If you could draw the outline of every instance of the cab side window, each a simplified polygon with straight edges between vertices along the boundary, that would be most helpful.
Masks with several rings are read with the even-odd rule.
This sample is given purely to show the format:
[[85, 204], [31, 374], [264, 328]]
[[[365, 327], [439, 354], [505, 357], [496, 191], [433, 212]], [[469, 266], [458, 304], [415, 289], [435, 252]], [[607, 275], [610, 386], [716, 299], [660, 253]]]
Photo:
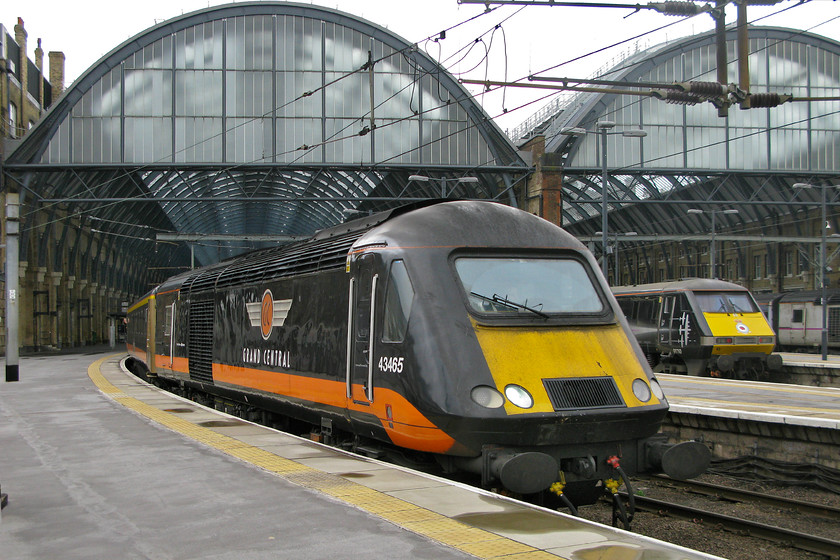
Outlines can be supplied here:
[[383, 332], [383, 342], [399, 343], [404, 340], [414, 297], [414, 291], [403, 260], [395, 260], [391, 266], [385, 297], [385, 318]]

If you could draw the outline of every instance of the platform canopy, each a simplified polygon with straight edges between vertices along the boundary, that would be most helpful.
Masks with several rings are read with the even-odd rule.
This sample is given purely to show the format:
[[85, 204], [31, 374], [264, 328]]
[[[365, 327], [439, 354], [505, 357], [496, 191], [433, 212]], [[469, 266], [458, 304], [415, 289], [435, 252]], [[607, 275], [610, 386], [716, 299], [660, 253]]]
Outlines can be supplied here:
[[83, 74], [8, 156], [4, 166], [8, 187], [20, 190], [30, 221], [22, 230], [38, 236], [72, 216], [76, 227], [114, 238], [117, 248], [137, 254], [151, 268], [188, 264], [191, 248], [198, 264], [208, 264], [252, 248], [278, 242], [308, 235], [353, 216], [398, 205], [413, 199], [445, 196], [492, 199], [514, 204], [513, 190], [523, 184], [529, 170], [510, 142], [451, 75], [415, 45], [371, 22], [326, 7], [280, 2], [248, 2], [213, 7], [166, 21], [120, 44]]
[[[564, 93], [514, 133], [519, 144], [536, 135], [544, 135], [546, 152], [555, 154], [564, 169], [563, 226], [580, 237], [600, 235], [603, 187], [602, 130], [607, 134], [607, 193], [610, 234], [669, 235], [675, 238], [709, 231], [713, 225], [722, 231], [743, 225], [756, 233], [775, 234], [779, 216], [820, 206], [821, 189], [793, 189], [795, 182], [819, 185], [840, 183], [840, 42], [801, 30], [749, 26], [749, 92], [791, 95], [795, 100], [773, 107], [743, 109], [734, 103], [724, 114], [711, 102], [665, 101], [656, 97], [605, 92]], [[659, 84], [718, 81], [714, 31], [665, 43], [634, 53], [596, 79], [618, 83], [601, 88], [627, 91], [634, 84], [646, 84], [633, 91], [649, 93]], [[726, 31], [728, 84], [739, 84], [736, 29]], [[840, 205], [840, 194], [832, 190], [827, 204]], [[615, 125], [608, 129], [598, 128], [601, 120]], [[728, 214], [710, 211], [723, 209], [739, 210]], [[641, 128], [647, 136], [633, 135]], [[688, 208], [705, 211], [687, 213]]]

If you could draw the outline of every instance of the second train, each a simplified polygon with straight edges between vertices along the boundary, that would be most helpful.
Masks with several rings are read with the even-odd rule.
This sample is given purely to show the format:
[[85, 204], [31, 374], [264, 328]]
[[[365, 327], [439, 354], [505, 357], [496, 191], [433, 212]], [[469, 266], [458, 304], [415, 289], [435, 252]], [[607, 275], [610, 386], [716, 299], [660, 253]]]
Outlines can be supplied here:
[[642, 285], [613, 287], [612, 290], [654, 372], [745, 379], [765, 379], [770, 371], [779, 371], [782, 366], [782, 358], [773, 352], [776, 342], [776, 335], [751, 294], [746, 288], [733, 283], [710, 279], [687, 279], [678, 281]]

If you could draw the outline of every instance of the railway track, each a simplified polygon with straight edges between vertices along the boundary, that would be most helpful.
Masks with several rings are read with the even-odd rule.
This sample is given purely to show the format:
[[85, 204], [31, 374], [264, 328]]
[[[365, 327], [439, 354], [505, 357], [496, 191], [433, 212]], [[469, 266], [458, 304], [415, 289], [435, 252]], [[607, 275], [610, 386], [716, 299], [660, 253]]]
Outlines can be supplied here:
[[[711, 526], [716, 526], [728, 531], [775, 542], [783, 545], [818, 554], [834, 559], [840, 559], [840, 540], [836, 540], [716, 512], [701, 508], [643, 496], [634, 496], [636, 510], [685, 519]], [[758, 503], [771, 509], [790, 510], [832, 521], [840, 521], [840, 509], [834, 507], [788, 499], [730, 487], [694, 481], [681, 481], [659, 476], [649, 477], [658, 483], [716, 499], [742, 503]], [[626, 494], [622, 493], [624, 499], [628, 499]]]
[[715, 484], [693, 480], [687, 481], [678, 480], [662, 475], [655, 475], [647, 478], [656, 481], [663, 485], [684, 489], [692, 493], [735, 502], [757, 502], [773, 508], [794, 510], [804, 514], [840, 522], [840, 508], [777, 496]]

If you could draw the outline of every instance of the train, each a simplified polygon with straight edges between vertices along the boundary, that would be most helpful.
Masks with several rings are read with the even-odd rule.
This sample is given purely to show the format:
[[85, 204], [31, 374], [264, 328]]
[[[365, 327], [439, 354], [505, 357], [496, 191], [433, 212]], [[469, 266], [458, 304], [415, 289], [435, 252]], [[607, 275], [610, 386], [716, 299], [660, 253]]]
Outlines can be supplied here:
[[287, 245], [257, 251], [169, 278], [127, 309], [126, 346], [134, 366], [155, 383], [207, 399], [210, 405], [309, 426], [303, 434], [359, 453], [404, 462], [428, 461], [446, 472], [481, 478], [481, 485], [520, 495], [555, 494], [578, 504], [593, 502], [603, 490], [603, 480], [655, 470], [686, 479], [704, 471], [711, 456], [702, 442], [668, 442], [658, 432], [669, 406], [590, 251], [565, 230], [527, 212], [490, 201], [439, 200], [418, 202], [349, 221]]
[[[821, 352], [823, 317], [822, 296], [821, 290], [777, 293], [768, 293], [756, 294], [756, 299], [778, 337], [777, 341], [779, 348], [789, 351]], [[826, 290], [827, 308], [826, 312], [827, 326], [827, 348], [836, 351], [840, 350], [840, 290]]]
[[647, 359], [654, 372], [757, 380], [766, 379], [769, 373], [782, 370], [782, 357], [773, 351], [776, 344], [776, 334], [749, 291], [740, 285], [715, 279], [690, 278], [682, 280], [641, 285], [612, 287], [612, 291]]

